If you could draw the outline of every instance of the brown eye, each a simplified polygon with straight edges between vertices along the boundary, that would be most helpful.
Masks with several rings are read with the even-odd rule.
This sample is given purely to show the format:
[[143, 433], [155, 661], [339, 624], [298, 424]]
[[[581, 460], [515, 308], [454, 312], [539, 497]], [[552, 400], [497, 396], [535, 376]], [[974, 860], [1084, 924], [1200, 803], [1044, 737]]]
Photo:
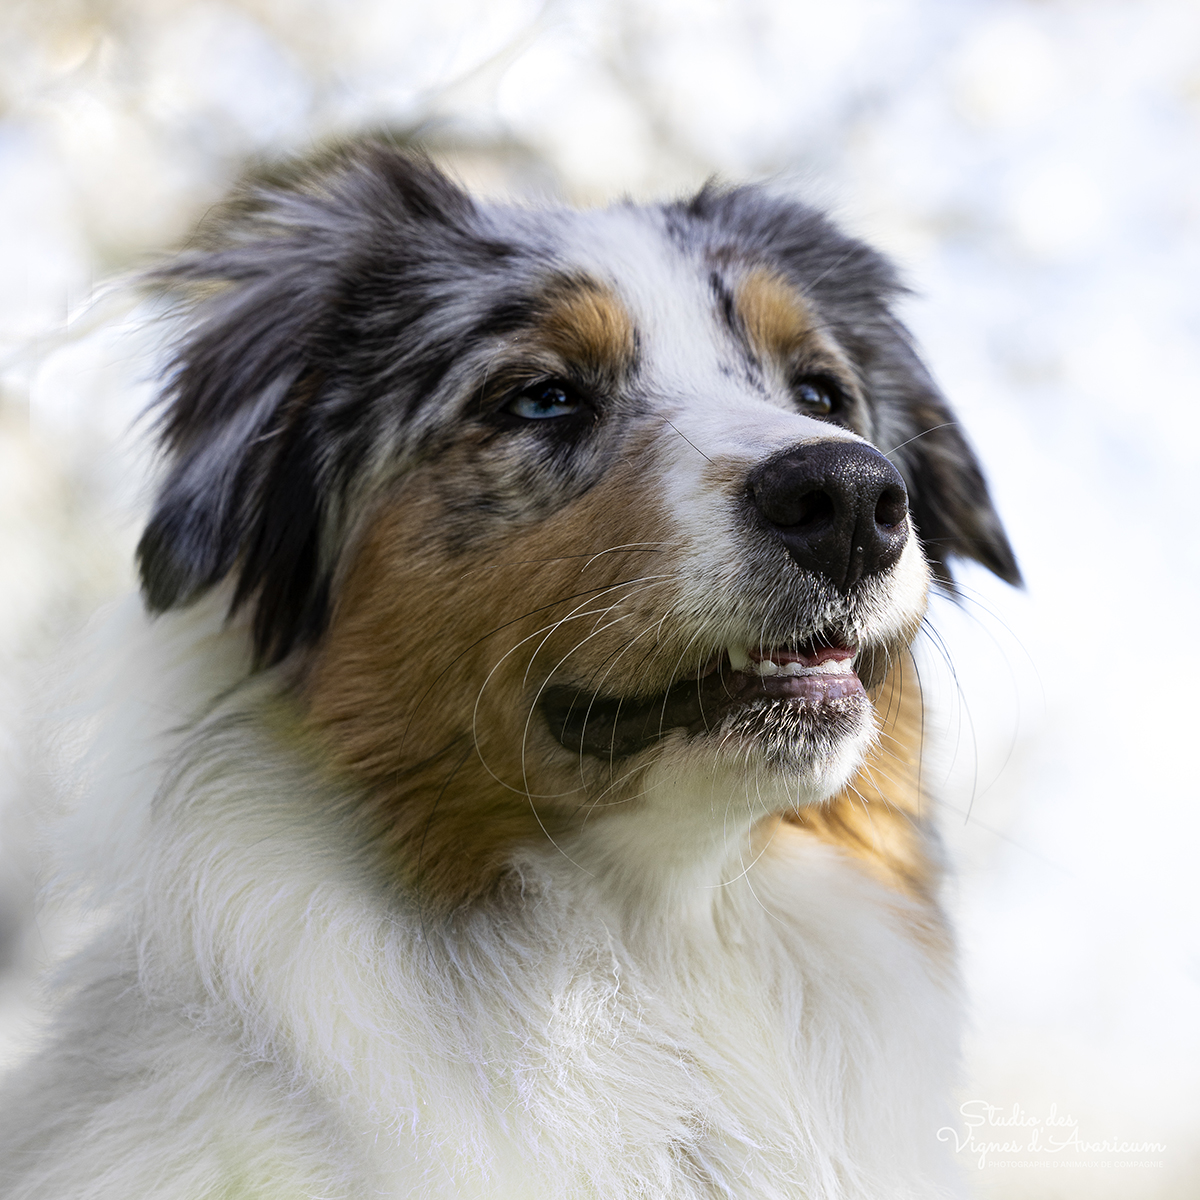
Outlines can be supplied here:
[[806, 381], [798, 384], [795, 389], [796, 397], [803, 406], [813, 414], [817, 416], [825, 416], [831, 414], [835, 407], [834, 399], [829, 388], [817, 381]]

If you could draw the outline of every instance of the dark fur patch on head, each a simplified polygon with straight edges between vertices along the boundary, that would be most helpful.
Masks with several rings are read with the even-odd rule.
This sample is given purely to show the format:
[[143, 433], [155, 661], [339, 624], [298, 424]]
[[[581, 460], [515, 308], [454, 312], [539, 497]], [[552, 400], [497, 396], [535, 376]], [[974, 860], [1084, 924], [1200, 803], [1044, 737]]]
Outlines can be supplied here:
[[[326, 622], [332, 562], [321, 544], [326, 525], [337, 516], [343, 493], [379, 436], [401, 437], [398, 420], [438, 387], [476, 326], [494, 333], [524, 318], [505, 303], [499, 281], [490, 307], [479, 277], [496, 272], [511, 250], [486, 232], [472, 201], [425, 161], [370, 145], [341, 154], [316, 173], [293, 172], [287, 191], [256, 190], [230, 206], [204, 244], [149, 275], [151, 285], [187, 300], [192, 318], [173, 359], [161, 404], [160, 437], [172, 460], [138, 551], [144, 594], [154, 611], [188, 603], [232, 572], [236, 580], [235, 606], [253, 601], [255, 643], [261, 661], [273, 662], [319, 634]], [[486, 303], [446, 315], [471, 268]]]

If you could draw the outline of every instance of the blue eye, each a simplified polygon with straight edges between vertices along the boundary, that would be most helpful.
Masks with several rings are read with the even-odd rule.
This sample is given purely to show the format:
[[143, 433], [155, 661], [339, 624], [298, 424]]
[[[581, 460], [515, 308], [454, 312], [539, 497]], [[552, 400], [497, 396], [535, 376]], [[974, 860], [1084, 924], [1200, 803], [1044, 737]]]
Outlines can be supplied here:
[[583, 405], [566, 387], [554, 382], [544, 382], [526, 388], [507, 404], [505, 411], [522, 418], [532, 420], [541, 420], [574, 415], [582, 409]]

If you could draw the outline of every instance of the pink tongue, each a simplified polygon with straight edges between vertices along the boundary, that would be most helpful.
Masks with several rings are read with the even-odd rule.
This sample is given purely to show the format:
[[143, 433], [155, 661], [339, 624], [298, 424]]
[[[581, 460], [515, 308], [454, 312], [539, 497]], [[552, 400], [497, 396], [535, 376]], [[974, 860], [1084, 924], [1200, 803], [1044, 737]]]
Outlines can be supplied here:
[[818, 646], [808, 643], [796, 650], [781, 647], [760, 649], [750, 648], [749, 657], [756, 662], [770, 660], [779, 665], [794, 663], [807, 667], [817, 666], [827, 661], [842, 661], [853, 657], [855, 650], [839, 646]]

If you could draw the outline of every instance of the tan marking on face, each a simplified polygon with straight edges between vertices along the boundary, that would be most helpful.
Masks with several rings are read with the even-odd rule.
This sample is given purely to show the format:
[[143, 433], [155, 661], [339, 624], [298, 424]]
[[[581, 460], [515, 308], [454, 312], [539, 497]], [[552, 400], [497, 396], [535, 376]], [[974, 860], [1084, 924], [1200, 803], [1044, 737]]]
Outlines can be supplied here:
[[[861, 389], [855, 368], [835, 339], [825, 327], [823, 320], [812, 304], [778, 273], [764, 268], [755, 268], [742, 277], [735, 290], [737, 311], [751, 350], [785, 387], [798, 375], [811, 374], [826, 375], [836, 379], [847, 397], [861, 400]], [[856, 426], [857, 432], [870, 435], [868, 430]]]
[[907, 654], [888, 676], [874, 700], [882, 734], [849, 786], [830, 801], [787, 814], [783, 820], [794, 832], [838, 848], [868, 874], [911, 901], [898, 909], [918, 939], [936, 960], [948, 961], [952, 951], [951, 937], [937, 899], [942, 870], [930, 828], [933, 815], [921, 785], [922, 700], [919, 682]]
[[763, 357], [785, 361], [812, 345], [818, 325], [817, 316], [800, 294], [777, 273], [760, 268], [752, 271], [741, 280], [736, 289], [737, 308], [752, 347]]
[[587, 371], [618, 376], [626, 374], [632, 365], [636, 354], [636, 339], [634, 323], [624, 305], [610, 290], [593, 281], [571, 281], [552, 292], [545, 315], [534, 336], [568, 363], [576, 364]]
[[600, 485], [544, 521], [490, 541], [484, 549], [451, 558], [437, 536], [444, 519], [430, 473], [456, 470], [452, 454], [401, 479], [370, 524], [341, 591], [329, 630], [305, 679], [309, 728], [362, 796], [352, 815], [404, 885], [415, 888], [430, 912], [449, 911], [493, 890], [518, 844], [544, 844], [579, 820], [608, 779], [609, 764], [572, 755], [555, 741], [534, 709], [538, 688], [565, 659], [575, 677], [600, 681], [613, 664], [630, 666], [608, 680], [628, 689], [631, 669], [662, 677], [676, 661], [655, 661], [653, 637], [637, 642], [669, 601], [671, 582], [644, 578], [662, 573], [663, 528], [648, 481], [634, 464], [618, 464]]

